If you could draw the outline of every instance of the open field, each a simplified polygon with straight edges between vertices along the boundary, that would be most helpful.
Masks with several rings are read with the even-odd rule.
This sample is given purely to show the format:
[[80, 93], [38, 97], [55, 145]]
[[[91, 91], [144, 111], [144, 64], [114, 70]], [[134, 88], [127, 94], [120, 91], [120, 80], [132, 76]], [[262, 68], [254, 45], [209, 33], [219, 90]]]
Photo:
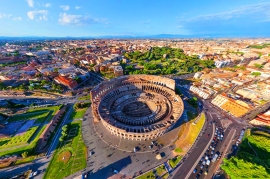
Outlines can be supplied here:
[[37, 119], [35, 123], [39, 123], [43, 122], [44, 119], [48, 116], [49, 112], [43, 111], [39, 111], [37, 112], [33, 112], [27, 113], [16, 115], [9, 117], [8, 122], [10, 123], [14, 122], [23, 121]]
[[53, 158], [50, 163], [48, 167], [44, 176], [44, 178], [53, 179], [61, 179], [74, 173], [86, 167], [87, 149], [82, 138], [81, 128], [82, 124], [81, 120], [76, 122], [72, 122], [69, 127], [68, 130], [68, 137], [63, 142], [59, 143], [58, 148], [54, 154]]
[[84, 108], [82, 109], [74, 109], [74, 110], [71, 115], [71, 117], [75, 119], [78, 118], [82, 118], [83, 117], [85, 113], [88, 108]]
[[[30, 152], [34, 149], [37, 144], [39, 137], [45, 128], [45, 124], [44, 126], [40, 126], [37, 130], [36, 128], [35, 132], [31, 134], [33, 135], [27, 140], [31, 140], [31, 142], [29, 143], [22, 143], [22, 141], [18, 140], [18, 137], [16, 141], [17, 142], [16, 146], [13, 142], [9, 147], [5, 146], [2, 148], [0, 148], [0, 156], [8, 155], [19, 154], [20, 154], [26, 151], [29, 152]], [[9, 143], [4, 143], [7, 144], [11, 144]]]
[[269, 157], [270, 159], [270, 134], [261, 131], [253, 130], [248, 129], [246, 132], [242, 142], [240, 145], [240, 149], [236, 156], [229, 159], [224, 159], [223, 164], [221, 167], [230, 177], [231, 179], [246, 178], [270, 178]]
[[56, 113], [62, 106], [63, 105], [60, 105], [58, 106], [43, 107], [39, 108], [32, 108], [27, 111], [27, 113], [34, 112], [47, 112], [51, 111], [52, 112], [48, 115], [50, 115], [47, 120], [47, 122], [50, 122], [53, 117]]
[[50, 106], [52, 107], [37, 108], [33, 108], [29, 109], [26, 113], [10, 117], [9, 122], [11, 122], [7, 125], [13, 125], [15, 121], [16, 122], [22, 119], [25, 120], [32, 120], [36, 119], [35, 123], [27, 129], [27, 126], [24, 126], [26, 130], [27, 131], [22, 130], [22, 133], [18, 135], [15, 135], [19, 128], [15, 130], [11, 128], [9, 129], [14, 131], [13, 132], [13, 136], [8, 137], [0, 139], [0, 156], [8, 155], [19, 154], [19, 155], [24, 152], [28, 152], [31, 157], [28, 157], [22, 161], [18, 161], [18, 163], [25, 163], [25, 162], [33, 160], [31, 158], [34, 153], [34, 150], [36, 146], [39, 139], [39, 137], [44, 130], [46, 126], [47, 125], [41, 125], [45, 122], [49, 122], [52, 118], [55, 113], [59, 110], [61, 106]]

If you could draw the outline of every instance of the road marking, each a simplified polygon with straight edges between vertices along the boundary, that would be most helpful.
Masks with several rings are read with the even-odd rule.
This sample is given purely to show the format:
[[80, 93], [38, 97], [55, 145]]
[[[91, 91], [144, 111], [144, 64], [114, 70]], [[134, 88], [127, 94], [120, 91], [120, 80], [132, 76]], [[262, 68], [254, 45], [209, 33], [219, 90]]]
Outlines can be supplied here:
[[[185, 179], [188, 179], [190, 176], [194, 168], [201, 159], [204, 154], [205, 153], [207, 149], [210, 145], [212, 141], [213, 140], [209, 140], [209, 141], [205, 148], [201, 154], [198, 158], [196, 162], [194, 162], [194, 164], [191, 168], [187, 175], [186, 175]], [[210, 139], [213, 139], [215, 131], [215, 123], [213, 123], [213, 130], [212, 135]]]

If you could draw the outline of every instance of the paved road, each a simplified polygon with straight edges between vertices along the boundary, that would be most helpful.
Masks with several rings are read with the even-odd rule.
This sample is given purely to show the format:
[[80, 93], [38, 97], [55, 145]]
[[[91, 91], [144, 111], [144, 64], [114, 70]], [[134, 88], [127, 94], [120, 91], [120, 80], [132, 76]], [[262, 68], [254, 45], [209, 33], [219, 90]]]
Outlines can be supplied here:
[[[206, 113], [206, 122], [202, 130], [204, 131], [204, 133], [196, 142], [190, 150], [188, 156], [187, 155], [186, 159], [183, 159], [183, 163], [180, 166], [180, 167], [175, 170], [172, 174], [172, 178], [174, 179], [185, 178], [191, 169], [192, 169], [195, 162], [199, 157], [200, 159], [201, 151], [203, 150], [207, 147], [208, 143], [212, 140], [211, 138], [206, 136], [206, 134], [213, 134], [214, 131], [212, 125], [214, 124], [209, 125], [210, 122], [214, 120]], [[200, 152], [197, 151], [199, 150]]]
[[[225, 135], [223, 141], [224, 142], [219, 143], [216, 149], [216, 150], [220, 150], [225, 148], [227, 145], [230, 149], [233, 145], [231, 141], [228, 146], [228, 143], [230, 139], [235, 137], [235, 135], [239, 135], [242, 128], [246, 127], [248, 124], [244, 121], [239, 122], [239, 119], [235, 118], [234, 117], [229, 115], [223, 111], [216, 108], [211, 104], [209, 100], [204, 100], [200, 102], [203, 104], [203, 109], [208, 112], [206, 112], [207, 120], [208, 118], [208, 123], [211, 121], [216, 121], [216, 125], [218, 126], [222, 126], [221, 122], [222, 121], [217, 118], [222, 117], [222, 119], [228, 118], [228, 119], [231, 123], [227, 129], [226, 128]], [[171, 178], [175, 178], [176, 179], [180, 177], [183, 178], [195, 178], [195, 175], [188, 175], [190, 171], [191, 171], [195, 168], [192, 166], [196, 165], [199, 156], [201, 156], [207, 146], [208, 142], [213, 139], [212, 138], [208, 138], [203, 137], [199, 138], [196, 144], [195, 143], [196, 148], [191, 149], [187, 158], [182, 162], [181, 166], [176, 169], [172, 174]], [[219, 165], [219, 161], [209, 166], [209, 175], [207, 176], [213, 176], [215, 173]], [[189, 98], [193, 96], [190, 92], [185, 89], [180, 87], [183, 94]], [[235, 130], [235, 132], [233, 136], [231, 136], [231, 130]], [[202, 175], [201, 178], [205, 178], [205, 175]], [[208, 130], [207, 133], [209, 133]]]

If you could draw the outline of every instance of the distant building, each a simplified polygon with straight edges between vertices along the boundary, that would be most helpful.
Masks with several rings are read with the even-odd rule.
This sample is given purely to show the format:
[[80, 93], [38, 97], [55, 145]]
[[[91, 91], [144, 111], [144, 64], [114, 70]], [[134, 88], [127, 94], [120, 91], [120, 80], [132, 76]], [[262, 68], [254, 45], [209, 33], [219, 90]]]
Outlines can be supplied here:
[[215, 65], [217, 68], [221, 68], [229, 65], [230, 63], [230, 61], [229, 60], [225, 60], [223, 61], [215, 61]]
[[69, 78], [66, 76], [59, 76], [54, 79], [57, 83], [58, 83], [68, 87], [68, 88], [73, 89], [78, 86], [78, 85], [77, 81], [72, 79], [73, 78]]
[[219, 94], [221, 95], [217, 95], [211, 102], [213, 104], [225, 111], [228, 112], [233, 115], [237, 117], [239, 117], [247, 113], [250, 109], [249, 107], [245, 106], [244, 107], [242, 103], [241, 105], [241, 102], [234, 100], [226, 96], [226, 94]]
[[257, 116], [257, 117], [249, 122], [254, 125], [266, 126], [270, 126], [270, 110], [266, 112]]
[[196, 72], [194, 75], [195, 80], [196, 79], [199, 79], [202, 75], [202, 73], [200, 72]]
[[115, 77], [123, 76], [123, 70], [122, 66], [118, 65], [119, 66], [114, 66], [114, 73]]

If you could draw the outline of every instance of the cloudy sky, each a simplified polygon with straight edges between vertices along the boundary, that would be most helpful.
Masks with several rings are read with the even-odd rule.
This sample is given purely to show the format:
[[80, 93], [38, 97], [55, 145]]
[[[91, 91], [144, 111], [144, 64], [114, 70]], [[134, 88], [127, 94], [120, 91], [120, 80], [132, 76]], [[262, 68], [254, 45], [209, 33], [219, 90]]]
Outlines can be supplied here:
[[194, 37], [270, 37], [270, 0], [195, 0], [189, 1], [181, 0], [57, 0], [57, 2], [52, 0], [0, 0], [0, 22], [1, 26], [0, 31], [0, 36], [46, 36], [55, 37], [72, 36], [76, 37], [85, 36], [102, 36], [106, 35], [121, 36], [127, 35], [132, 36], [140, 36], [162, 34], [176, 34]]

